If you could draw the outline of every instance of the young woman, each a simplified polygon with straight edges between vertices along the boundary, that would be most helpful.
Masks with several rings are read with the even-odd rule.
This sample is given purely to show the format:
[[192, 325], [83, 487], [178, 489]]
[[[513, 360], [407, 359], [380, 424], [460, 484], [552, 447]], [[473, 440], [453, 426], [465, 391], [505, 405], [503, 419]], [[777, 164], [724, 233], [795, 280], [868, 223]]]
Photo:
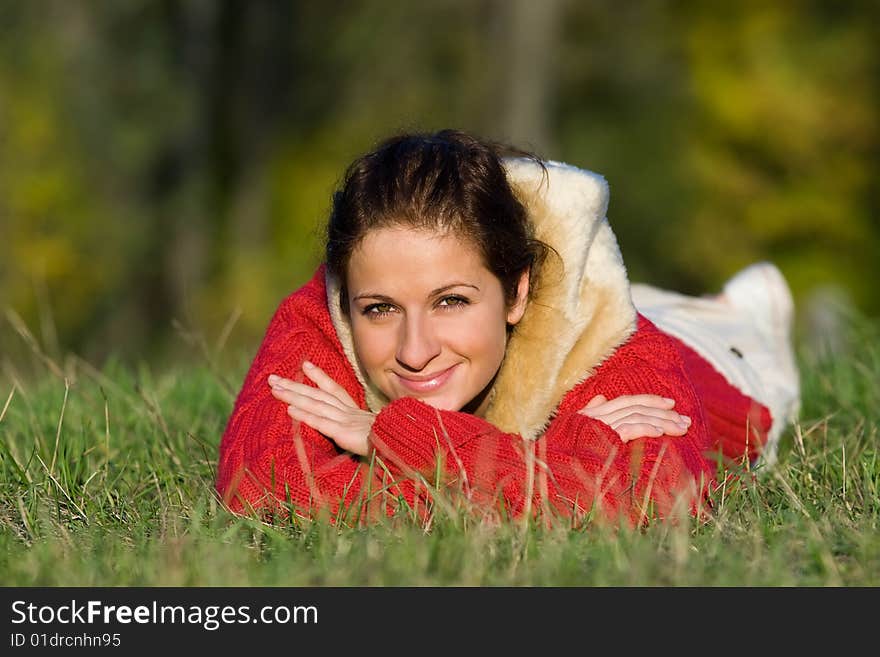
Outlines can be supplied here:
[[[699, 512], [720, 458], [754, 462], [796, 409], [796, 369], [786, 395], [758, 397], [765, 375], [751, 364], [766, 365], [773, 357], [794, 369], [787, 338], [791, 313], [766, 320], [789, 298], [784, 282], [767, 285], [766, 265], [746, 272], [719, 298], [697, 300], [643, 288], [644, 301], [668, 332], [636, 312], [617, 242], [605, 218], [609, 192], [603, 178], [584, 170], [517, 154], [456, 131], [394, 137], [352, 164], [335, 199], [327, 233], [326, 260], [310, 282], [281, 302], [244, 382], [221, 442], [217, 489], [233, 512], [289, 510], [308, 515], [327, 508], [336, 517], [361, 517], [366, 504], [392, 514], [402, 505], [428, 514], [438, 489], [482, 511], [515, 515], [543, 512], [579, 517], [589, 514], [638, 521], [683, 510]], [[715, 314], [704, 330], [723, 336], [717, 344], [701, 335], [710, 308]], [[751, 306], [752, 291], [763, 297], [763, 306]], [[699, 338], [686, 345], [689, 330]]]

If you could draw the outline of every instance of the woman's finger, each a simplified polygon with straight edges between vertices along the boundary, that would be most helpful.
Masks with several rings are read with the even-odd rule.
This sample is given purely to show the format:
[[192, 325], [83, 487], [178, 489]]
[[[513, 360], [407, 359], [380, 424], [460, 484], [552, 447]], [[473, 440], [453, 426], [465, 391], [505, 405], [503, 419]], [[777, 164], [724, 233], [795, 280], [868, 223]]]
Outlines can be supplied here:
[[615, 430], [618, 434], [623, 442], [628, 442], [635, 439], [649, 437], [658, 437], [665, 434], [661, 429], [651, 424], [635, 423], [622, 425]]
[[270, 374], [267, 378], [267, 382], [270, 386], [281, 387], [286, 388], [296, 382], [291, 379], [287, 378], [274, 374]]
[[638, 405], [640, 406], [628, 406], [612, 412], [604, 412], [600, 413], [595, 409], [590, 409], [588, 415], [611, 425], [621, 422], [626, 418], [635, 414], [661, 421], [681, 422], [689, 425], [690, 419], [672, 410], [659, 409], [654, 407]]
[[313, 381], [317, 384], [320, 389], [334, 396], [347, 405], [357, 408], [357, 405], [346, 390], [316, 365], [308, 361], [304, 361], [303, 366], [303, 372]]
[[627, 407], [638, 406], [650, 407], [660, 409], [669, 409], [673, 408], [676, 400], [652, 394], [643, 394], [641, 395], [625, 395], [608, 400], [604, 403], [591, 406], [592, 402], [596, 400], [595, 396], [585, 408], [592, 408], [594, 412], [605, 413], [610, 413]]
[[346, 412], [339, 401], [323, 392], [307, 386], [303, 386], [309, 393], [318, 393], [326, 396], [326, 399], [317, 398], [308, 394], [302, 394], [300, 391], [274, 387], [270, 390], [274, 397], [289, 406], [301, 408], [317, 415], [333, 419], [338, 419], [344, 416]]
[[610, 425], [614, 430], [619, 431], [621, 427], [628, 425], [650, 426], [654, 427], [664, 434], [677, 436], [681, 436], [686, 434], [689, 427], [686, 423], [681, 423], [664, 420], [660, 420], [639, 414], [634, 414]]
[[289, 405], [293, 407], [299, 408], [318, 416], [324, 417], [337, 422], [341, 422], [346, 416], [345, 410], [340, 408], [335, 404], [302, 395], [293, 398]]
[[338, 422], [296, 406], [289, 406], [287, 413], [294, 419], [304, 423], [313, 429], [326, 436], [331, 437], [337, 432], [339, 427]]
[[664, 429], [669, 428], [676, 429], [688, 429], [690, 422], [683, 419], [659, 417], [653, 413], [632, 412], [612, 421], [606, 420], [602, 420], [614, 428], [627, 423], [648, 424], [660, 427]]
[[288, 380], [273, 380], [271, 387], [271, 392], [275, 397], [286, 401], [293, 395], [300, 395], [328, 403], [342, 409], [347, 407], [345, 402], [332, 394], [318, 388], [304, 384]]
[[328, 417], [320, 410], [316, 411], [302, 406], [290, 405], [287, 410], [290, 417], [305, 424], [334, 442], [338, 447], [362, 456], [368, 454], [370, 450], [369, 436], [374, 418], [373, 414], [367, 411], [357, 410], [337, 415], [335, 409], [331, 411], [332, 417]]
[[[305, 386], [312, 390], [320, 390], [338, 399], [341, 404], [355, 408], [359, 408], [345, 389], [339, 385], [321, 369], [308, 361], [304, 361], [303, 366], [303, 372], [319, 387]], [[267, 379], [270, 386], [288, 389], [298, 389], [295, 387], [307, 385], [274, 374], [270, 374]]]
[[287, 388], [274, 387], [270, 388], [270, 393], [277, 399], [287, 404], [301, 404], [308, 400], [319, 402], [333, 406], [340, 410], [344, 408], [342, 402], [322, 391], [306, 386], [308, 391], [285, 389]]
[[586, 409], [590, 408], [594, 408], [603, 404], [607, 402], [607, 398], [603, 395], [597, 395], [590, 400], [584, 408]]

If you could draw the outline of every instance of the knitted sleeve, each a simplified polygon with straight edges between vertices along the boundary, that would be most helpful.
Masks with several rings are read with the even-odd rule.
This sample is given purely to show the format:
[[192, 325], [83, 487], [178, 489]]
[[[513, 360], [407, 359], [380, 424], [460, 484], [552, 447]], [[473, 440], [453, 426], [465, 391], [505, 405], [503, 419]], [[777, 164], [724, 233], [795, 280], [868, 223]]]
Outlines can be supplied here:
[[310, 516], [318, 508], [328, 508], [333, 515], [352, 504], [363, 479], [364, 465], [358, 457], [338, 449], [334, 443], [307, 425], [296, 422], [287, 414], [287, 406], [272, 396], [266, 380], [271, 373], [308, 384], [300, 368], [305, 359], [311, 360], [347, 389], [354, 399], [362, 402], [363, 393], [347, 366], [345, 357], [318, 327], [312, 327], [289, 297], [272, 318], [263, 341], [244, 381], [221, 441], [216, 487], [223, 500], [232, 511], [241, 512], [258, 509], [263, 512], [295, 509]]
[[[565, 515], [583, 516], [592, 513], [615, 519], [621, 516], [634, 524], [648, 517], [699, 512], [713, 472], [703, 455], [709, 440], [701, 408], [673, 347], [670, 353], [656, 351], [666, 343], [648, 334], [613, 356], [591, 377], [569, 392], [543, 435], [536, 441], [525, 441], [516, 434], [504, 433], [480, 418], [460, 412], [440, 411], [411, 398], [398, 399], [382, 409], [374, 423], [372, 441], [379, 455], [402, 473], [432, 479], [442, 472], [445, 486], [453, 486], [477, 504], [495, 506], [512, 515], [545, 510], [550, 506]], [[692, 417], [693, 423], [684, 437], [647, 437], [624, 443], [609, 425], [577, 413], [596, 393], [608, 396], [652, 393], [675, 398], [677, 410]]]

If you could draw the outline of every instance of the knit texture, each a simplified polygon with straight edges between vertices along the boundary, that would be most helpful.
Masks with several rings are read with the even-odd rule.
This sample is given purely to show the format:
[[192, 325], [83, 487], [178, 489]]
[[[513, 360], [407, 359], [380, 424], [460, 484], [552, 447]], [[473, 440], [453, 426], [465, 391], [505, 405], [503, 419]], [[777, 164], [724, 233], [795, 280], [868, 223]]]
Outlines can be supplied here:
[[[481, 418], [461, 412], [441, 411], [411, 397], [392, 401], [377, 414], [371, 438], [377, 458], [373, 463], [344, 451], [314, 429], [291, 419], [284, 403], [272, 397], [266, 378], [272, 374], [312, 384], [301, 372], [302, 361], [309, 358], [348, 391], [361, 408], [366, 408], [363, 390], [336, 336], [327, 308], [322, 265], [310, 282], [284, 300], [274, 315], [236, 401], [221, 442], [216, 488], [232, 512], [293, 510], [309, 517], [324, 509], [337, 519], [343, 514], [394, 513], [400, 500], [425, 514], [431, 506], [431, 490], [441, 489], [486, 512], [507, 515], [538, 514], [551, 510], [569, 516], [593, 515], [637, 523], [646, 518], [673, 514], [678, 504], [683, 511], [699, 512], [715, 470], [713, 456], [720, 450], [727, 455], [742, 454], [752, 427], [769, 425], [769, 412], [739, 393], [694, 352], [639, 316], [637, 332], [588, 378], [565, 394], [544, 434], [534, 441], [503, 432]], [[578, 412], [598, 393], [607, 396], [652, 393], [676, 399], [675, 410], [693, 418], [687, 434], [681, 437], [647, 437], [624, 443], [611, 427]], [[750, 442], [747, 450], [759, 449], [759, 444]]]

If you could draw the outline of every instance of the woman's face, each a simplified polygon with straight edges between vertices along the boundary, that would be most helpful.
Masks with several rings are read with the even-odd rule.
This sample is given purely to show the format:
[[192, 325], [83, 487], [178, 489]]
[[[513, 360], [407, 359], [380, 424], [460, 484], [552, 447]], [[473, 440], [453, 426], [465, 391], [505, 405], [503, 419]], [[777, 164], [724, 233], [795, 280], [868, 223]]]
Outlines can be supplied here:
[[473, 402], [477, 407], [466, 409], [478, 413], [484, 410], [487, 398], [484, 393], [500, 367], [506, 348], [507, 324], [515, 324], [522, 318], [528, 290], [528, 274], [520, 279], [518, 299], [508, 308], [499, 278], [486, 268], [479, 252], [473, 245], [455, 236], [392, 226], [369, 232], [350, 258], [347, 277], [350, 317], [356, 355], [367, 376], [391, 400], [403, 397], [415, 397], [441, 410], [461, 410]]

